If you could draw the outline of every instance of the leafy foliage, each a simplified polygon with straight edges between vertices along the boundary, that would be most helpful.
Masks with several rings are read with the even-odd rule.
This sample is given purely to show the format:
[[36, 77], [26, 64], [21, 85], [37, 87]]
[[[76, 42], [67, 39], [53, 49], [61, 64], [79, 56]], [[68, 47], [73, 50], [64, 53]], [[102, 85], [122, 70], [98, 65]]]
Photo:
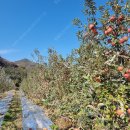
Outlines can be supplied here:
[[1, 93], [3, 91], [9, 90], [15, 87], [14, 82], [9, 78], [11, 77], [7, 76], [4, 70], [5, 69], [0, 68], [0, 89]]
[[[122, 129], [125, 130], [130, 129], [129, 120], [130, 113], [126, 112], [130, 109], [130, 73], [128, 72], [130, 68], [130, 49], [129, 40], [130, 33], [128, 32], [129, 24], [129, 8], [128, 3], [121, 0], [110, 0], [105, 4], [108, 6], [101, 6], [97, 8], [93, 0], [85, 0], [85, 13], [88, 18], [88, 24], [83, 25], [79, 19], [74, 19], [74, 24], [78, 26], [81, 30], [77, 33], [79, 39], [82, 43], [79, 49], [73, 50], [71, 54], [67, 58], [63, 58], [62, 56], [57, 54], [56, 50], [50, 49], [48, 51], [48, 59], [46, 63], [39, 52], [35, 50], [36, 55], [38, 58], [38, 66], [33, 70], [28, 73], [28, 77], [23, 82], [21, 87], [29, 97], [33, 99], [38, 103], [42, 103], [48, 110], [49, 115], [51, 116], [54, 121], [59, 117], [67, 117], [73, 122], [71, 126], [82, 128], [80, 129], [104, 130], [118, 130]], [[100, 12], [100, 18], [98, 21], [96, 18], [96, 11]], [[123, 69], [119, 69], [120, 66]]]

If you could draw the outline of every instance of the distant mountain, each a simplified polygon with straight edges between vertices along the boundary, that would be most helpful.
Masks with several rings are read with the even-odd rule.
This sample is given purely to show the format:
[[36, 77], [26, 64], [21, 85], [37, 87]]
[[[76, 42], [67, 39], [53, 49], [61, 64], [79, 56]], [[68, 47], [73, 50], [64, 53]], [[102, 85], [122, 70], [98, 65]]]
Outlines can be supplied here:
[[[26, 68], [24, 68], [20, 66], [14, 62], [11, 62], [1, 57], [0, 58], [0, 69], [2, 66], [3, 71], [4, 71], [6, 76], [8, 76], [13, 82], [14, 80], [15, 86], [19, 88], [20, 85], [23, 79], [26, 78], [27, 74], [27, 72]], [[4, 89], [4, 86], [3, 87]], [[6, 87], [5, 88], [6, 90]]]
[[11, 62], [1, 57], [0, 58], [0, 67], [6, 67], [4, 68], [9, 67], [17, 68], [19, 66], [13, 62]]
[[21, 60], [15, 61], [14, 63], [21, 67], [29, 68], [32, 67], [33, 67], [37, 64], [33, 62], [28, 59], [23, 59]]

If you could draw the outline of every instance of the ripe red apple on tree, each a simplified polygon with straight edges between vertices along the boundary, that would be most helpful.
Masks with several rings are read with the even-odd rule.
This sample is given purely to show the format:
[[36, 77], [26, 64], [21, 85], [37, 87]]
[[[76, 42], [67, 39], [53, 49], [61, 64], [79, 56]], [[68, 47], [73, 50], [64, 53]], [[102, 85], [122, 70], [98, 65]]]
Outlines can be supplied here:
[[119, 21], [123, 21], [125, 17], [123, 16], [125, 15], [120, 15], [118, 18]]
[[119, 30], [123, 32], [126, 31], [127, 31], [127, 29], [124, 25], [120, 25], [119, 28]]
[[112, 42], [111, 45], [114, 46], [117, 44], [114, 42]]
[[49, 130], [47, 128], [43, 128], [43, 130]]
[[130, 27], [128, 30], [128, 33], [130, 33]]
[[130, 107], [127, 111], [127, 112], [130, 116]]
[[125, 74], [126, 79], [129, 81], [130, 81], [130, 69], [128, 69]]
[[125, 36], [123, 37], [124, 41], [127, 41], [129, 39], [127, 38], [129, 37]]
[[115, 16], [111, 16], [110, 18], [110, 22], [114, 22], [116, 19], [116, 17]]
[[123, 75], [124, 77], [124, 78], [128, 79], [130, 76], [130, 74], [127, 73]]
[[120, 109], [118, 109], [117, 111], [116, 109], [116, 114], [120, 116], [124, 114], [124, 111]]
[[130, 82], [130, 76], [127, 80]]
[[105, 35], [108, 35], [109, 33], [106, 29], [104, 32]]
[[119, 38], [119, 43], [122, 44], [126, 41], [122, 38], [120, 40]]
[[93, 24], [89, 24], [89, 28], [90, 30], [94, 29], [95, 25]]
[[108, 30], [107, 28], [108, 33], [111, 33], [113, 31], [112, 27], [108, 27]]
[[113, 29], [110, 27], [108, 27], [108, 29], [104, 31], [105, 36], [106, 35], [110, 35], [108, 34], [112, 33]]
[[127, 73], [130, 73], [130, 69], [129, 70], [128, 68]]
[[125, 42], [128, 41], [128, 37], [127, 36], [123, 36], [125, 37], [122, 37], [119, 41], [120, 45], [121, 44]]
[[117, 70], [120, 72], [125, 68], [123, 66], [119, 66]]
[[99, 82], [100, 84], [101, 80], [100, 76], [95, 76], [94, 78], [93, 76], [93, 80], [96, 82]]

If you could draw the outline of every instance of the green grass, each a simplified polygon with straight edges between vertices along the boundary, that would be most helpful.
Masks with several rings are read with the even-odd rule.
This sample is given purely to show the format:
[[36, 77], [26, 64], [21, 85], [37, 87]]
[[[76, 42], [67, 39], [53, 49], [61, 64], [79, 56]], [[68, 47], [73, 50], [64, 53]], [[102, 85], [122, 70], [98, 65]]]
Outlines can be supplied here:
[[14, 97], [10, 107], [8, 111], [5, 116], [2, 126], [2, 129], [0, 130], [22, 130], [22, 110], [20, 105], [20, 101], [19, 96], [17, 91]]

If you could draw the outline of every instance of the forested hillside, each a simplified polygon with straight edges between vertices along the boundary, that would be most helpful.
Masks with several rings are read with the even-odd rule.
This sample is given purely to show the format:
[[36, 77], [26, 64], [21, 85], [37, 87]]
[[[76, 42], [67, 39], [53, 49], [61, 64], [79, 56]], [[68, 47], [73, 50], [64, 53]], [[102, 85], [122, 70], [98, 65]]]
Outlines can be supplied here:
[[0, 58], [0, 73], [1, 71], [0, 75], [1, 79], [0, 77], [0, 83], [1, 81], [0, 86], [0, 90], [2, 91], [6, 91], [12, 89], [19, 88], [20, 84], [22, 80], [22, 79], [26, 77], [26, 69], [23, 68], [19, 66], [13, 62], [11, 62], [1, 57]]

